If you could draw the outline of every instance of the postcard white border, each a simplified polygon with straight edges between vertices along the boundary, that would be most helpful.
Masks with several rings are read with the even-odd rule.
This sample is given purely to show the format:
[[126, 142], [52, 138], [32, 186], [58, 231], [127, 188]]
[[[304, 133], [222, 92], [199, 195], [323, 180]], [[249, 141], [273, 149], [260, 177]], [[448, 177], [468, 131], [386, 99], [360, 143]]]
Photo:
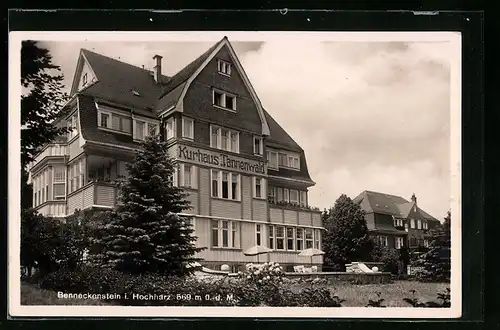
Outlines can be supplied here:
[[[43, 31], [9, 32], [9, 147], [8, 176], [9, 180], [8, 209], [8, 277], [9, 315], [13, 317], [37, 316], [42, 317], [122, 317], [130, 318], [159, 317], [163, 318], [196, 317], [308, 318], [457, 318], [461, 316], [462, 301], [461, 216], [461, 34], [457, 32], [255, 32], [223, 32], [203, 31], [181, 32], [152, 31], [134, 32], [99, 32], [79, 31], [69, 32]], [[450, 58], [450, 122], [451, 210], [453, 219], [451, 229], [451, 307], [435, 309], [431, 308], [382, 308], [352, 307], [330, 308], [280, 307], [146, 307], [112, 306], [24, 306], [20, 304], [20, 174], [20, 103], [21, 87], [19, 82], [20, 72], [20, 52], [22, 40], [81, 41], [177, 41], [208, 42], [218, 41], [226, 35], [230, 41], [262, 41], [304, 38], [328, 41], [364, 42], [369, 41], [391, 41], [450, 42], [456, 54]]]

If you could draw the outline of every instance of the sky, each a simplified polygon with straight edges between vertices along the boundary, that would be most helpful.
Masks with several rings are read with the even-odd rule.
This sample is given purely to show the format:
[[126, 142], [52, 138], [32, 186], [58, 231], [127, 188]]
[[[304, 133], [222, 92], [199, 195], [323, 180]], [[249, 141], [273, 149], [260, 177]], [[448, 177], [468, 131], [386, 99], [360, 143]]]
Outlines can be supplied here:
[[[304, 40], [276, 40], [264, 42], [237, 42], [230, 40], [244, 68], [264, 107], [304, 150], [310, 174], [316, 185], [310, 189], [309, 203], [322, 209], [331, 207], [342, 193], [353, 198], [366, 189], [401, 196], [409, 200], [413, 192], [417, 197], [419, 206], [441, 221], [450, 207], [450, 62], [452, 47], [448, 42], [361, 42]], [[61, 67], [67, 88], [71, 86], [80, 48], [85, 48], [139, 66], [153, 68], [153, 54], [163, 55], [162, 68], [165, 75], [172, 75], [209, 48], [214, 43], [200, 42], [88, 42], [45, 41], [40, 45], [49, 49], [53, 57], [53, 62]]]

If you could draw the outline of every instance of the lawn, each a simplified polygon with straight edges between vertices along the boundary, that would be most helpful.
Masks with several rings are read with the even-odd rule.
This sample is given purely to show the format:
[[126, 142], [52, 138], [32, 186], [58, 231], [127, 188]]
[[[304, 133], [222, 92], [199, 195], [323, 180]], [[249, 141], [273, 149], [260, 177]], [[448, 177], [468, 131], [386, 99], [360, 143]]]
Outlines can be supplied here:
[[384, 299], [382, 305], [389, 307], [412, 307], [402, 300], [413, 296], [410, 290], [415, 290], [415, 298], [422, 302], [433, 301], [437, 301], [437, 294], [445, 290], [450, 285], [446, 283], [425, 283], [414, 281], [395, 281], [389, 284], [354, 285], [347, 283], [340, 283], [331, 289], [339, 298], [346, 300], [341, 304], [345, 307], [363, 307], [367, 305], [370, 300], [378, 300], [377, 292], [380, 292], [380, 298]]
[[26, 283], [21, 283], [21, 305], [109, 305], [105, 302], [96, 300], [86, 299], [61, 299], [57, 297], [57, 292], [45, 290], [39, 288], [35, 285]]

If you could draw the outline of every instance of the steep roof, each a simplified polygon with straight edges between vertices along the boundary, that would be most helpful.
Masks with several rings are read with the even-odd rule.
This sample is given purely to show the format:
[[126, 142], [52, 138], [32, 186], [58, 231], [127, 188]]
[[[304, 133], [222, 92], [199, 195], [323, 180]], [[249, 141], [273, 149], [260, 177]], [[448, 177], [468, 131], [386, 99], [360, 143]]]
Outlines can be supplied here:
[[268, 146], [276, 145], [276, 147], [287, 149], [294, 151], [300, 152], [304, 150], [293, 140], [293, 139], [276, 121], [264, 108], [264, 113], [269, 126], [270, 131], [270, 135], [267, 139], [269, 143]]
[[[132, 107], [143, 109], [153, 109], [156, 104], [162, 88], [162, 84], [156, 83], [151, 71], [111, 58], [102, 55], [82, 48], [82, 53], [85, 57], [96, 74], [98, 81], [81, 91], [81, 94], [86, 94], [106, 100]], [[163, 80], [169, 82], [169, 77], [163, 76]], [[139, 96], [135, 95], [132, 91], [138, 92]]]
[[[401, 218], [407, 218], [415, 206], [415, 202], [411, 202], [400, 196], [394, 195], [371, 191], [362, 191], [354, 200], [354, 202], [358, 203], [365, 212], [370, 213], [376, 213], [387, 214]], [[421, 218], [439, 221], [424, 211], [417, 205], [415, 215]]]

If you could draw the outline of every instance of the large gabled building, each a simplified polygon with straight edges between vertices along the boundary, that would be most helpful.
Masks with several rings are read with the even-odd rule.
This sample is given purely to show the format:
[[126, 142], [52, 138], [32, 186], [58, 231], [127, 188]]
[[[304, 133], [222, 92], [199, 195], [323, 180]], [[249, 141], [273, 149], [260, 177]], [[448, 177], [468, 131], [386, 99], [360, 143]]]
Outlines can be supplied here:
[[371, 235], [375, 236], [381, 244], [387, 246], [398, 249], [404, 246], [412, 249], [420, 247], [427, 247], [429, 244], [429, 230], [441, 224], [438, 220], [417, 206], [417, 197], [413, 194], [410, 201], [400, 196], [371, 191], [362, 191], [353, 201], [359, 204], [362, 210], [364, 211], [368, 229]]
[[[152, 70], [141, 68], [86, 50], [81, 50], [71, 90], [71, 98], [67, 105], [68, 115], [56, 123], [74, 128], [71, 133], [45, 146], [30, 167], [30, 179], [33, 185], [33, 205], [41, 214], [57, 217], [64, 217], [78, 210], [112, 208], [117, 202], [117, 191], [112, 181], [121, 175], [127, 176], [125, 164], [131, 161], [140, 141], [150, 134], [160, 134], [169, 144], [169, 152], [175, 160], [177, 170], [173, 183], [188, 190], [198, 247], [207, 247], [199, 255], [207, 266], [217, 268], [226, 263], [235, 269], [247, 262], [255, 261], [256, 257], [244, 256], [242, 251], [254, 245], [265, 245], [273, 250], [272, 254], [260, 258], [279, 262], [289, 267], [310, 261], [297, 255], [303, 248], [321, 248], [321, 212], [309, 206], [308, 189], [315, 184], [309, 175], [304, 151], [263, 107], [227, 38], [224, 38], [172, 77], [162, 75], [162, 56], [154, 56], [155, 65]], [[321, 268], [322, 256], [313, 257], [313, 263]]]

